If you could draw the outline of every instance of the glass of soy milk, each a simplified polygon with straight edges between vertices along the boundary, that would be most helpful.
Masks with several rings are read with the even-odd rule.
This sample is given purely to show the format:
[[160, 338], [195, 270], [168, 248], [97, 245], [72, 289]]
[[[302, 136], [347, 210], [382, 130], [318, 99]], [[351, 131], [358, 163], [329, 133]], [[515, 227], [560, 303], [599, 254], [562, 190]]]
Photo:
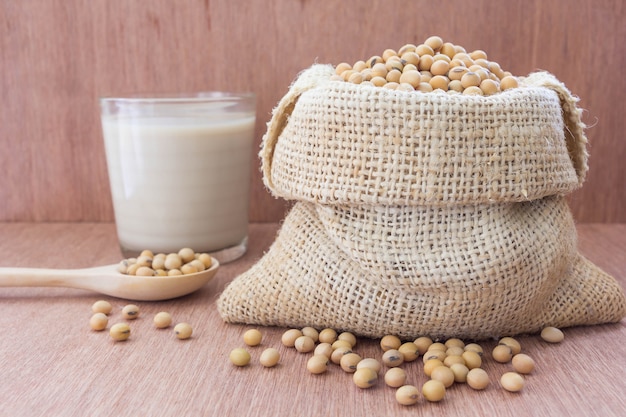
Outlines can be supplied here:
[[165, 253], [176, 252], [185, 247], [212, 254], [223, 264], [241, 257], [247, 248], [250, 171], [256, 112], [255, 94], [251, 93], [206, 92], [202, 93], [170, 95], [148, 95], [100, 98], [101, 119], [116, 226], [121, 249], [125, 257], [137, 256], [144, 249]]

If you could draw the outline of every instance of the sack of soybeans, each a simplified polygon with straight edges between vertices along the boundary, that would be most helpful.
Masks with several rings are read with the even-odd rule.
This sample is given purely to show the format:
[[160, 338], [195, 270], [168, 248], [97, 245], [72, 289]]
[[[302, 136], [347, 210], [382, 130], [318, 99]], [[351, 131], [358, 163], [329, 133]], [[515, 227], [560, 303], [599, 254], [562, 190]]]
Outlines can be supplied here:
[[626, 316], [626, 300], [619, 283], [578, 253], [576, 229], [565, 196], [582, 185], [588, 168], [585, 133], [576, 97], [550, 73], [540, 72], [515, 78], [480, 51], [470, 52], [433, 36], [421, 45], [411, 45], [350, 65], [314, 65], [300, 74], [273, 112], [260, 153], [265, 184], [275, 196], [295, 201], [270, 249], [253, 267], [232, 281], [218, 299], [218, 310], [226, 322], [293, 327], [328, 327], [376, 338], [390, 333], [407, 339], [419, 337], [478, 339], [536, 332], [547, 326], [561, 327], [616, 322]]

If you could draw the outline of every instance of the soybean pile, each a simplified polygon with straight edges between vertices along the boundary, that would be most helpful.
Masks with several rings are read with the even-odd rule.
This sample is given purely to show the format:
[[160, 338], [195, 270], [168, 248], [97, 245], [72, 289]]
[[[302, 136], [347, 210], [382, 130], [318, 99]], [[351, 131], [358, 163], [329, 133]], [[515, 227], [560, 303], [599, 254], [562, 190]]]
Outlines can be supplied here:
[[126, 275], [149, 276], [175, 276], [193, 274], [211, 268], [212, 264], [212, 260], [211, 256], [205, 253], [196, 253], [192, 248], [182, 248], [178, 252], [165, 254], [161, 253], [154, 254], [150, 249], [143, 250], [138, 257], [124, 259], [117, 265], [117, 271]]
[[489, 60], [486, 52], [482, 50], [467, 51], [464, 47], [447, 42], [438, 36], [431, 36], [419, 45], [406, 44], [397, 50], [391, 49], [384, 50], [381, 55], [375, 55], [365, 60], [360, 60], [352, 64], [345, 62], [336, 65], [333, 80], [379, 87], [395, 90], [429, 92], [446, 92], [450, 94], [483, 95], [492, 95], [519, 86], [519, 80], [508, 71], [503, 70], [497, 62]]
[[[351, 374], [353, 384], [362, 389], [368, 389], [382, 382], [388, 387], [395, 390], [395, 398], [398, 403], [405, 406], [417, 404], [421, 398], [429, 402], [438, 402], [444, 400], [448, 388], [455, 384], [465, 384], [474, 390], [485, 390], [492, 382], [489, 375], [484, 369], [486, 357], [483, 347], [477, 343], [467, 343], [457, 338], [451, 338], [444, 341], [435, 341], [425, 336], [408, 342], [394, 335], [387, 335], [380, 339], [380, 355], [376, 357], [364, 357], [358, 353], [357, 337], [349, 332], [338, 332], [330, 327], [319, 331], [311, 327], [287, 329], [281, 336], [281, 344], [303, 354], [311, 354], [306, 363], [306, 371], [315, 375], [325, 374], [331, 366], [338, 366], [347, 374]], [[520, 392], [526, 384], [525, 376], [534, 372], [536, 367], [534, 359], [523, 351], [520, 342], [512, 337], [501, 337], [489, 356], [496, 362], [507, 365], [499, 380], [499, 387], [510, 392]], [[248, 349], [262, 344], [263, 335], [260, 330], [252, 328], [243, 333], [243, 342], [246, 347], [235, 347], [228, 356], [232, 364], [238, 367], [248, 367], [252, 362], [253, 356]], [[419, 387], [411, 380], [412, 376], [403, 368], [404, 364], [420, 359], [424, 362], [421, 368], [428, 380]], [[266, 347], [256, 359], [263, 367], [272, 368], [281, 361], [279, 351], [273, 347]], [[563, 333], [555, 327], [546, 327], [541, 334], [542, 339], [549, 343], [560, 343], [563, 339]]]
[[[131, 336], [131, 327], [129, 322], [137, 319], [140, 315], [140, 307], [134, 304], [127, 304], [121, 310], [121, 317], [124, 321], [115, 323], [109, 327], [109, 336], [115, 341], [123, 341], [128, 340]], [[99, 332], [107, 329], [109, 322], [109, 317], [113, 312], [113, 307], [110, 302], [103, 300], [98, 300], [92, 306], [92, 315], [89, 321], [91, 329]], [[154, 315], [153, 322], [156, 329], [165, 329], [171, 326], [172, 322], [172, 317], [170, 313], [165, 311], [160, 311]], [[190, 324], [185, 322], [181, 322], [176, 324], [173, 330], [177, 339], [183, 340], [191, 338], [193, 330]]]

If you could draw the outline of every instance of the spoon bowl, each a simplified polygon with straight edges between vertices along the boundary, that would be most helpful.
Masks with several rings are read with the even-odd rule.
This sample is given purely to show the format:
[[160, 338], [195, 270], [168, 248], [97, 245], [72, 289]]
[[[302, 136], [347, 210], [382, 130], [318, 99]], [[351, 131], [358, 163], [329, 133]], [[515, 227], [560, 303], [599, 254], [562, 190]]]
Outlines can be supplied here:
[[212, 265], [209, 269], [191, 274], [175, 276], [140, 276], [120, 274], [117, 270], [118, 264], [82, 269], [54, 269], [32, 268], [0, 268], [0, 287], [63, 287], [89, 290], [119, 298], [140, 301], [155, 301], [171, 299], [189, 294], [201, 288], [214, 277], [219, 267], [218, 259], [212, 258]]

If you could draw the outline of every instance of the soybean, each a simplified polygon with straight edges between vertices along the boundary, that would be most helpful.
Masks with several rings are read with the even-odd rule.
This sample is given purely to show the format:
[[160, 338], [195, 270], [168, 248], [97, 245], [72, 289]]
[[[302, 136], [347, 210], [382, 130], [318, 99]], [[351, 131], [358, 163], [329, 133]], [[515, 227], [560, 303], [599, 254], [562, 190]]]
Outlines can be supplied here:
[[[357, 365], [357, 369], [364, 368], [369, 368], [373, 370], [378, 373], [380, 370], [382, 366], [380, 362], [376, 359], [372, 358], [363, 358]], [[401, 369], [399, 368], [391, 368], [394, 369]]]
[[460, 383], [465, 383], [467, 380], [467, 376], [470, 370], [466, 365], [458, 363], [457, 363], [450, 365], [450, 369], [453, 373], [455, 382]]
[[380, 343], [381, 349], [385, 352], [391, 349], [397, 350], [401, 346], [402, 342], [399, 337], [398, 337], [394, 335], [386, 335], [381, 339]]
[[466, 366], [470, 369], [478, 368], [482, 366], [482, 358], [479, 353], [478, 353], [474, 351], [465, 351], [461, 356], [464, 361]]
[[236, 348], [231, 351], [229, 355], [230, 362], [237, 366], [242, 367], [248, 365], [251, 358], [250, 354], [246, 349], [242, 348]]
[[196, 258], [204, 264], [205, 268], [206, 269], [207, 269], [211, 268], [213, 264], [213, 260], [211, 256], [206, 253], [199, 253], [201, 254], [196, 254]]
[[338, 341], [339, 340], [344, 340], [350, 343], [351, 347], [355, 346], [357, 342], [355, 335], [349, 332], [343, 332], [337, 336]]
[[398, 350], [403, 356], [404, 362], [411, 362], [415, 360], [419, 357], [419, 349], [414, 342], [406, 342], [401, 345]]
[[332, 346], [333, 350], [338, 348], [341, 347], [346, 347], [350, 349], [352, 349], [352, 344], [349, 342], [345, 340], [335, 340], [337, 341], [333, 342], [331, 346]]
[[133, 304], [129, 304], [129, 305], [124, 306], [122, 310], [122, 315], [125, 319], [132, 320], [133, 320], [139, 317], [140, 310], [138, 306]]
[[321, 330], [318, 336], [318, 341], [321, 343], [330, 343], [330, 344], [334, 343], [337, 339], [337, 333], [334, 329], [328, 328], [324, 328], [326, 329]]
[[274, 348], [266, 348], [262, 353], [259, 359], [261, 365], [268, 368], [277, 365], [280, 359], [280, 354], [278, 350]]
[[106, 315], [108, 315], [112, 310], [112, 306], [108, 301], [102, 300], [97, 300], [92, 306], [92, 312], [95, 313], [102, 313]]
[[146, 266], [141, 266], [135, 271], [135, 275], [138, 276], [153, 276], [157, 273], [150, 267]]
[[460, 339], [456, 338], [451, 338], [447, 340], [446, 341], [444, 344], [445, 347], [450, 348], [457, 347], [462, 349], [465, 347], [465, 343]]
[[342, 357], [347, 354], [352, 353], [351, 349], [347, 347], [339, 347], [332, 352], [330, 359], [333, 363], [339, 365]]
[[192, 274], [198, 272], [198, 269], [194, 266], [188, 263], [189, 264], [186, 264], [182, 265], [180, 269], [184, 276], [185, 275]]
[[541, 338], [545, 341], [551, 343], [559, 343], [564, 340], [564, 336], [563, 332], [559, 329], [555, 327], [545, 327], [541, 333]]
[[445, 344], [440, 342], [434, 342], [429, 346], [428, 351], [435, 351], [433, 350], [444, 351], [444, 353], [447, 349], [447, 345], [446, 347]]
[[420, 354], [423, 355], [433, 343], [432, 339], [430, 337], [422, 336], [423, 337], [418, 337], [414, 342], [417, 347]]
[[396, 390], [395, 397], [397, 402], [402, 405], [412, 405], [418, 402], [419, 396], [419, 392], [418, 388], [412, 385], [405, 385], [400, 387]]
[[[150, 254], [143, 254], [136, 258], [135, 264], [139, 266], [140, 267], [150, 267], [151, 265], [153, 256]], [[145, 253], [145, 250], [144, 252], [141, 253]]]
[[522, 390], [525, 384], [525, 381], [523, 376], [515, 372], [506, 372], [501, 376], [500, 383], [503, 388], [508, 391], [513, 392], [518, 392]]
[[289, 329], [282, 334], [281, 340], [284, 346], [289, 347], [294, 347], [296, 341], [299, 337], [303, 336], [302, 331], [298, 329]]
[[490, 382], [488, 374], [484, 369], [480, 368], [474, 368], [467, 373], [466, 378], [466, 383], [472, 388], [476, 390], [481, 390], [486, 389]]
[[127, 340], [130, 336], [131, 331], [129, 325], [125, 323], [117, 323], [112, 326], [109, 332], [111, 338], [117, 341], [123, 341]]
[[248, 329], [243, 335], [243, 340], [246, 345], [251, 346], [257, 346], [261, 343], [262, 339], [262, 333], [257, 329]]
[[464, 353], [464, 349], [462, 347], [458, 346], [451, 346], [453, 347], [449, 347], [445, 352], [446, 353], [446, 357], [451, 356], [460, 356]]
[[483, 353], [483, 349], [479, 344], [475, 343], [470, 343], [466, 345], [464, 349], [466, 351], [470, 351], [478, 353], [482, 358]]
[[190, 324], [184, 322], [177, 324], [174, 328], [174, 332], [177, 338], [183, 340], [190, 338], [192, 336], [193, 330]]
[[313, 351], [315, 347], [315, 343], [311, 337], [302, 335], [295, 340], [294, 345], [295, 349], [299, 352], [303, 353], [307, 353]]
[[500, 87], [503, 91], [508, 90], [514, 88], [518, 88], [519, 84], [516, 78], [512, 76], [507, 76], [503, 78], [502, 79], [500, 83]]
[[164, 264], [166, 269], [168, 270], [179, 269], [183, 266], [183, 262], [181, 258], [178, 254], [173, 254], [173, 253], [167, 255]]
[[195, 252], [190, 248], [183, 248], [179, 250], [178, 254], [181, 259], [183, 263], [188, 263], [195, 259]]
[[378, 374], [373, 369], [369, 368], [359, 368], [361, 369], [356, 369], [353, 375], [353, 381], [357, 387], [365, 389], [369, 388], [376, 384], [378, 378]]
[[384, 378], [385, 383], [389, 386], [396, 388], [403, 386], [406, 382], [407, 376], [406, 372], [402, 368], [396, 367], [388, 369], [385, 373]]
[[302, 334], [305, 336], [310, 336], [316, 344], [319, 340], [319, 333], [315, 328], [311, 327], [305, 327], [301, 329]]
[[400, 366], [404, 362], [404, 358], [402, 353], [398, 350], [394, 349], [390, 349], [385, 352], [382, 357], [382, 360], [385, 365], [389, 367], [395, 367]]
[[424, 365], [423, 369], [426, 376], [430, 377], [434, 369], [440, 366], [445, 366], [443, 362], [441, 360], [437, 359], [430, 359], [424, 363]]
[[314, 354], [322, 354], [330, 358], [333, 352], [333, 349], [331, 344], [327, 343], [321, 343], [316, 346], [314, 350]]
[[188, 265], [193, 266], [196, 270], [200, 272], [205, 270], [206, 268], [205, 263], [198, 259], [194, 259], [188, 263]]
[[447, 356], [446, 352], [443, 350], [436, 349], [430, 350], [430, 349], [423, 355], [422, 359], [425, 364], [428, 360], [435, 359], [437, 359], [441, 361], [444, 361]]
[[166, 255], [161, 253], [155, 256], [152, 261], [152, 268], [156, 270], [164, 270], [166, 269], [165, 264]]
[[160, 329], [166, 328], [170, 326], [172, 322], [172, 318], [170, 314], [167, 312], [160, 312], [155, 315], [153, 320], [155, 327], [159, 328]]
[[465, 365], [466, 363], [462, 356], [458, 355], [449, 355], [444, 359], [443, 364], [446, 366], [450, 367], [454, 364], [461, 364]]
[[504, 337], [499, 340], [498, 344], [509, 346], [513, 355], [518, 355], [521, 351], [521, 346], [519, 342], [515, 339], [511, 337]]
[[328, 358], [324, 355], [314, 354], [307, 362], [307, 370], [313, 374], [319, 374], [327, 372], [328, 361], [329, 362]]
[[94, 330], [99, 331], [103, 330], [107, 327], [108, 323], [108, 318], [106, 314], [101, 312], [97, 312], [92, 315], [92, 316], [89, 323], [90, 323], [90, 327]]
[[362, 360], [361, 356], [356, 353], [352, 352], [342, 356], [340, 360], [340, 365], [343, 370], [348, 373], [354, 373], [357, 369], [358, 363]]
[[432, 48], [433, 51], [441, 49], [444, 43], [442, 38], [438, 36], [431, 36], [424, 41], [424, 45], [428, 46], [428, 47]]
[[436, 380], [441, 382], [446, 388], [450, 387], [455, 381], [455, 375], [449, 367], [445, 366], [440, 366], [433, 369], [431, 376], [430, 376], [432, 380]]
[[430, 402], [437, 402], [443, 400], [446, 390], [445, 384], [438, 380], [432, 379], [423, 384], [422, 389], [422, 393], [426, 399]]
[[528, 355], [521, 353], [519, 353], [512, 357], [512, 365], [515, 370], [519, 373], [523, 374], [527, 374], [532, 373], [535, 368], [535, 363], [533, 359]]
[[493, 348], [492, 355], [493, 359], [501, 363], [506, 363], [511, 361], [513, 355], [512, 350], [509, 346], [505, 345], [498, 345]]

